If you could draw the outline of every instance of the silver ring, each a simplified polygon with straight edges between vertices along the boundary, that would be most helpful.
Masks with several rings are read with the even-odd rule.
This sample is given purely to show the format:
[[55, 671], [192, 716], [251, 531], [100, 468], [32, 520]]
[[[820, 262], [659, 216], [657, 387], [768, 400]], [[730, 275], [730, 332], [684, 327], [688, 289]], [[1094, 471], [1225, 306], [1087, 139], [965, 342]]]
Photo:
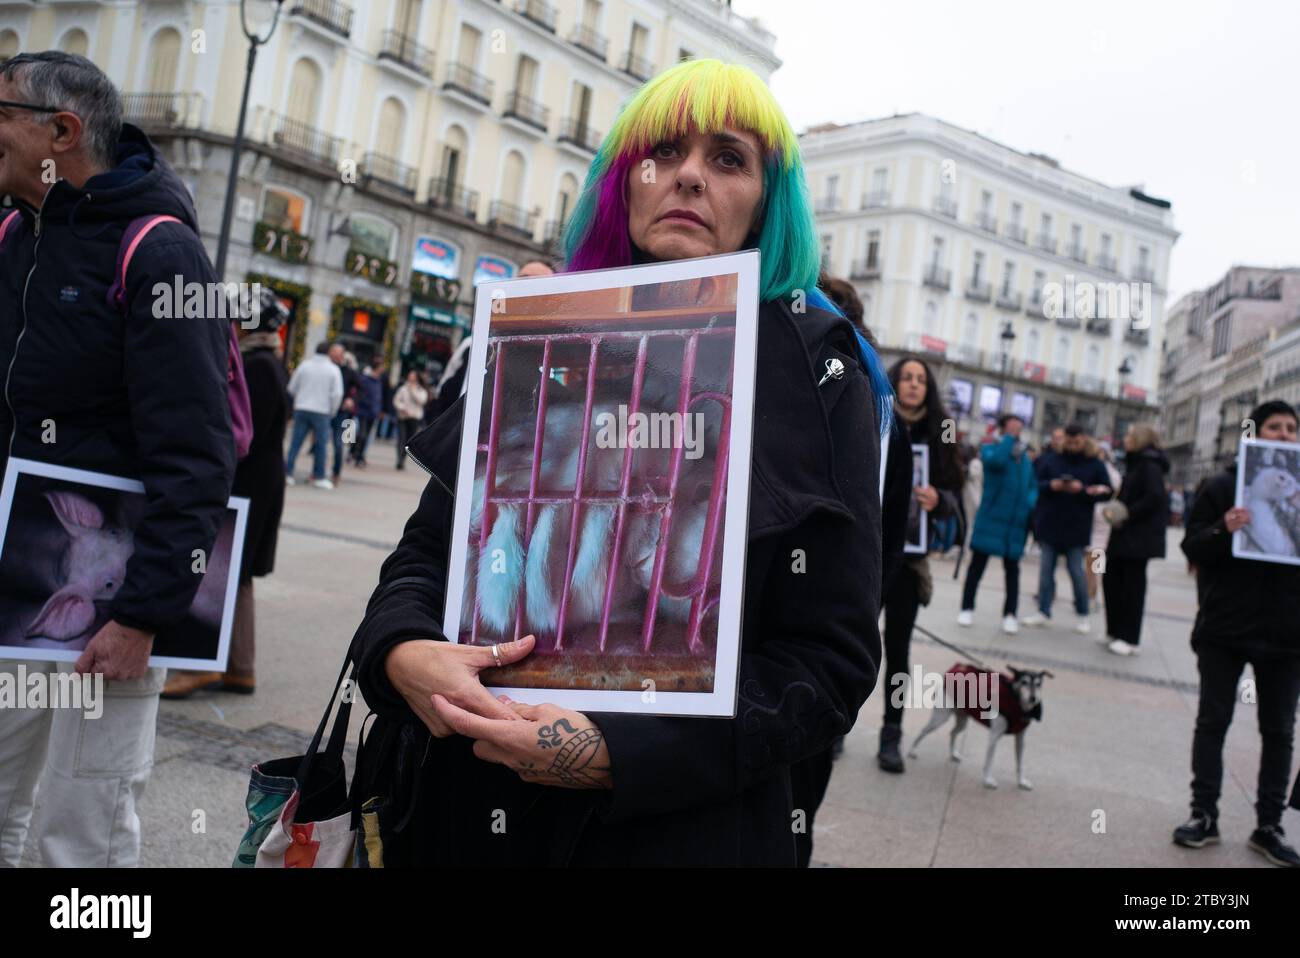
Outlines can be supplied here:
[[501, 667], [502, 665], [498, 644], [494, 644], [491, 648], [491, 651], [496, 667]]

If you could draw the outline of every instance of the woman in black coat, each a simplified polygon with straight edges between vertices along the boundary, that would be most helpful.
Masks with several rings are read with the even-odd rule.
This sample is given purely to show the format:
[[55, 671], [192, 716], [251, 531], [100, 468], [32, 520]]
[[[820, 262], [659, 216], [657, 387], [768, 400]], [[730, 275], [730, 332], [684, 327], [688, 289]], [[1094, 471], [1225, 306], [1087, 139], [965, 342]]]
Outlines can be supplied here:
[[[957, 515], [964, 474], [957, 451], [954, 422], [946, 411], [930, 366], [918, 356], [904, 356], [890, 369], [890, 381], [896, 394], [895, 411], [898, 422], [890, 442], [888, 470], [884, 496], [887, 515], [907, 515], [914, 496], [922, 523]], [[930, 603], [934, 585], [926, 554], [907, 554], [883, 584], [885, 676], [882, 691], [884, 718], [880, 735], [878, 765], [887, 772], [902, 773], [905, 769], [900, 749], [903, 710], [899, 702], [906, 689], [910, 652], [910, 640], [920, 607]], [[926, 445], [929, 450], [929, 477], [926, 485], [912, 487], [912, 445]], [[896, 481], [902, 469], [903, 482]]]
[[[848, 730], [875, 682], [880, 650], [877, 622], [880, 583], [879, 406], [887, 387], [875, 356], [816, 288], [815, 254], [799, 296], [764, 296], [759, 310], [755, 412], [740, 664], [736, 717], [701, 719], [579, 712], [548, 705], [533, 707], [498, 701], [482, 686], [477, 673], [494, 664], [494, 649], [448, 644], [441, 633], [463, 398], [411, 444], [411, 454], [433, 475], [395, 553], [387, 560], [352, 647], [365, 700], [379, 716], [362, 753], [362, 795], [387, 795], [401, 811], [404, 828], [385, 836], [384, 864], [795, 864], [795, 834], [805, 824], [792, 806], [790, 768]], [[807, 199], [765, 203], [784, 166], [769, 161], [776, 145], [740, 124], [702, 130], [691, 124], [689, 101], [650, 142], [627, 145], [625, 238], [635, 263], [723, 253], [758, 244], [766, 260], [792, 235], [816, 241]], [[744, 95], [765, 100], [763, 113], [720, 111], [719, 116], [780, 116], [766, 88], [745, 69], [699, 59], [673, 67], [689, 99], [697, 77], [724, 89], [743, 75]], [[529, 655], [533, 638], [498, 647], [505, 665]], [[562, 745], [538, 751], [541, 728], [564, 731]], [[582, 239], [570, 245], [569, 267], [586, 267]], [[656, 177], [641, 177], [641, 157], [655, 161]], [[783, 222], [764, 224], [763, 209], [775, 209]], [[591, 176], [586, 191], [600, 196], [601, 177]], [[798, 151], [792, 134], [778, 141]]]
[[1139, 645], [1146, 590], [1147, 563], [1151, 559], [1165, 557], [1169, 516], [1168, 495], [1164, 479], [1170, 468], [1169, 461], [1158, 445], [1158, 435], [1153, 428], [1135, 425], [1130, 427], [1124, 438], [1125, 471], [1118, 497], [1128, 516], [1111, 530], [1106, 551], [1103, 585], [1107, 626], [1105, 641], [1110, 652], [1121, 655], [1135, 655]]

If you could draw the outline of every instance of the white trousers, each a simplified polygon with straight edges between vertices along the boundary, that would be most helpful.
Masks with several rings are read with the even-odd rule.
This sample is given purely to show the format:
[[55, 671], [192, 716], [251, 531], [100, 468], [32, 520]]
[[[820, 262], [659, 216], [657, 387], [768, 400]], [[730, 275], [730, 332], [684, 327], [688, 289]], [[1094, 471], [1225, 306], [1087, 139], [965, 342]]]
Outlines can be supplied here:
[[[22, 709], [0, 708], [0, 867], [18, 867], [29, 830], [39, 845], [44, 864], [51, 867], [135, 867], [139, 859], [140, 827], [137, 809], [152, 770], [159, 696], [166, 674], [165, 668], [151, 668], [142, 679], [104, 682], [102, 712], [97, 718], [87, 718], [83, 710], [66, 708]], [[72, 672], [72, 663], [24, 662], [28, 676], [37, 671]], [[16, 674], [18, 661], [0, 660], [0, 671]], [[41, 807], [36, 822], [31, 822], [39, 790]]]

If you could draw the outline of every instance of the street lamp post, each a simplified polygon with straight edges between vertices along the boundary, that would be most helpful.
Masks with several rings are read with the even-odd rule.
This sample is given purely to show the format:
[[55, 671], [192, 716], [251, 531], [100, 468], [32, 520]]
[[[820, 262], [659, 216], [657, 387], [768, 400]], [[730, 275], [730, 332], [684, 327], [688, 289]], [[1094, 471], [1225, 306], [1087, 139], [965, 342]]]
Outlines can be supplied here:
[[1119, 377], [1119, 388], [1116, 400], [1116, 407], [1112, 422], [1112, 445], [1118, 447], [1122, 444], [1123, 437], [1118, 434], [1119, 416], [1122, 406], [1123, 392], [1127, 377], [1134, 371], [1130, 359], [1126, 356], [1117, 370]]
[[284, 0], [274, 0], [274, 9], [269, 28], [264, 36], [249, 28], [247, 14], [248, 0], [240, 0], [240, 20], [241, 28], [249, 43], [245, 78], [232, 151], [215, 267], [218, 280], [224, 282], [237, 189], [238, 169], [243, 145], [246, 116], [254, 68], [258, 47], [268, 42], [276, 29]]
[[1009, 408], [1008, 398], [1006, 394], [1006, 384], [1012, 348], [1016, 335], [1012, 323], [1007, 320], [1000, 334], [1000, 338], [1002, 342], [1002, 353], [1001, 374], [999, 383], [1000, 403], [1000, 412], [1006, 412]]

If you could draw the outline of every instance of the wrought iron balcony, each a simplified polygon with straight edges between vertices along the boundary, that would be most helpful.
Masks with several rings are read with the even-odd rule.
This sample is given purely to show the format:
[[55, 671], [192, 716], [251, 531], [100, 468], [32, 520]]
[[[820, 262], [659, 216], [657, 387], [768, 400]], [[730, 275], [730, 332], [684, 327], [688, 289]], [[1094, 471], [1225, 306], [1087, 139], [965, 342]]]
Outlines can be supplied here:
[[378, 55], [380, 59], [387, 59], [405, 66], [426, 77], [432, 78], [433, 74], [435, 54], [433, 50], [420, 45], [407, 35], [395, 30], [385, 30], [382, 35], [381, 47]]
[[1045, 320], [1049, 319], [1044, 310], [1044, 304], [1041, 295], [1035, 294], [1030, 297], [1026, 309], [1026, 315], [1032, 319]]
[[516, 90], [507, 93], [503, 117], [513, 117], [536, 128], [544, 133], [549, 125], [549, 108]]
[[957, 215], [957, 204], [955, 200], [950, 197], [940, 195], [935, 198], [933, 205], [934, 211], [949, 218], [956, 219]]
[[1116, 260], [1113, 256], [1103, 253], [1099, 253], [1096, 258], [1096, 265], [1100, 270], [1111, 273], [1116, 273]]
[[294, 0], [288, 12], [290, 16], [298, 16], [311, 21], [345, 38], [349, 38], [353, 20], [354, 12], [351, 7], [336, 0]]
[[513, 232], [531, 240], [533, 235], [538, 214], [537, 210], [529, 211], [505, 201], [495, 200], [489, 205], [488, 228]]
[[980, 282], [972, 278], [969, 282], [965, 290], [965, 298], [979, 302], [989, 302], [991, 298], [991, 288], [989, 283], [985, 282]]
[[1035, 236], [1035, 246], [1039, 249], [1052, 254], [1056, 254], [1058, 246], [1057, 240], [1049, 234], [1040, 233]]
[[545, 223], [543, 230], [543, 243], [548, 247], [554, 249], [558, 248], [562, 244], [564, 231], [568, 224], [568, 220], [550, 220]]
[[450, 212], [471, 219], [477, 219], [479, 203], [479, 195], [477, 191], [468, 190], [452, 180], [441, 177], [434, 177], [429, 182], [427, 202], [432, 207]]
[[1125, 331], [1125, 341], [1131, 343], [1144, 346], [1149, 345], [1150, 339], [1149, 329], [1135, 329], [1131, 327]]
[[1087, 253], [1086, 249], [1079, 245], [1071, 244], [1066, 251], [1066, 255], [1071, 259], [1082, 264], [1087, 264]]
[[836, 212], [841, 208], [838, 196], [823, 196], [814, 199], [814, 210], [816, 214], [832, 213]]
[[1154, 271], [1148, 266], [1137, 265], [1133, 267], [1132, 275], [1133, 279], [1142, 282], [1154, 282]]
[[341, 138], [330, 135], [304, 122], [279, 114], [270, 114], [270, 144], [305, 159], [314, 161], [334, 167], [338, 164], [341, 147]]
[[459, 63], [453, 63], [449, 65], [446, 78], [443, 84], [443, 89], [452, 89], [486, 105], [490, 105], [492, 94], [493, 84], [492, 80]]
[[654, 74], [654, 66], [649, 59], [628, 49], [624, 54], [619, 66], [622, 71], [642, 81], [650, 79]]
[[991, 233], [997, 233], [997, 220], [992, 214], [981, 211], [975, 215], [975, 224], [980, 228]]
[[863, 195], [862, 200], [861, 209], [887, 208], [890, 204], [890, 196], [889, 191], [873, 191]]
[[932, 264], [927, 268], [923, 278], [924, 284], [938, 289], [947, 290], [951, 289], [951, 270], [940, 267], [936, 264]]
[[516, 12], [553, 33], [556, 28], [556, 9], [542, 0], [517, 0], [515, 8]]
[[557, 139], [561, 142], [568, 142], [594, 153], [598, 150], [602, 134], [592, 129], [587, 123], [585, 119], [577, 118], [564, 118], [561, 123], [561, 127]]
[[881, 274], [881, 266], [878, 258], [867, 258], [855, 260], [851, 263], [850, 279], [878, 279]]
[[579, 24], [574, 26], [569, 36], [569, 42], [604, 61], [607, 55], [608, 39], [592, 28]]
[[201, 96], [196, 93], [128, 93], [122, 95], [123, 120], [139, 127], [147, 132], [153, 130], [168, 130], [189, 128], [197, 123], [199, 109], [201, 105]]
[[1019, 312], [1022, 304], [1022, 294], [1004, 288], [997, 293], [996, 307], [1014, 312]]
[[1068, 316], [1062, 315], [1055, 317], [1056, 324], [1064, 328], [1075, 329], [1080, 328], [1082, 323], [1081, 318], [1077, 316]]
[[416, 189], [417, 175], [416, 169], [405, 165], [390, 157], [376, 152], [371, 152], [364, 155], [361, 170], [362, 178], [381, 181], [413, 197]]
[[1112, 325], [1110, 318], [1097, 318], [1095, 317], [1087, 321], [1085, 328], [1088, 333], [1101, 336], [1110, 336]]
[[1007, 223], [1004, 230], [1006, 237], [1023, 245], [1027, 240], [1027, 232], [1024, 227], [1016, 223]]

